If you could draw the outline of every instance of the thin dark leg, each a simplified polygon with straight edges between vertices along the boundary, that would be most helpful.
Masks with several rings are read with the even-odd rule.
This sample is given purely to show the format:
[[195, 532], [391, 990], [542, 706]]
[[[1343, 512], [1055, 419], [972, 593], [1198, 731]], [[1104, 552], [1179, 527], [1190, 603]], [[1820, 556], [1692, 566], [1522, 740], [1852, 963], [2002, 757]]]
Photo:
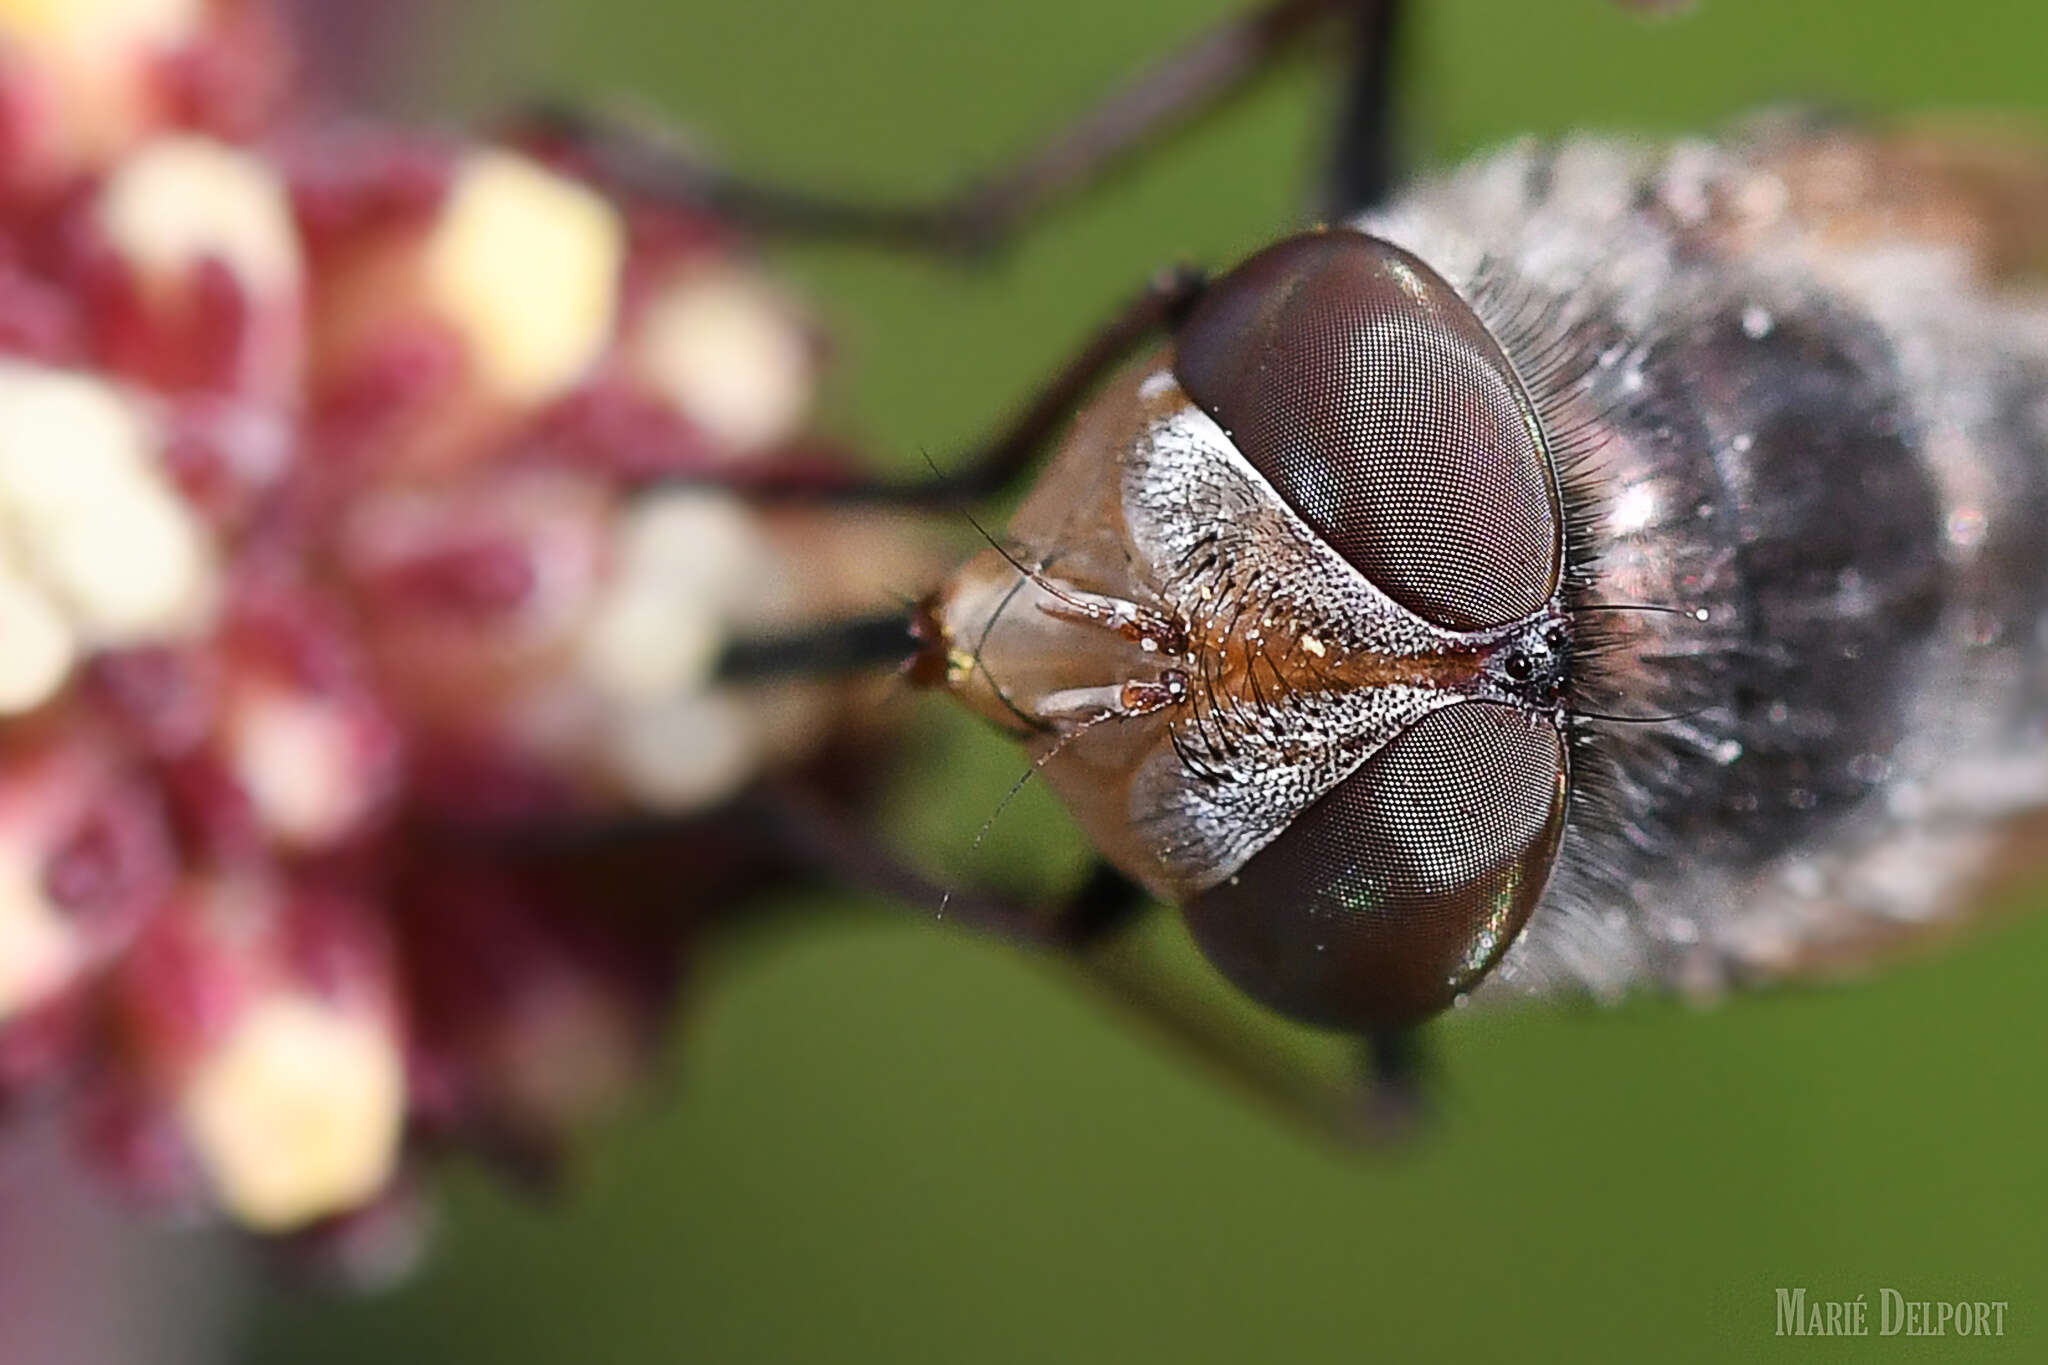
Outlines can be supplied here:
[[1205, 284], [1200, 272], [1185, 268], [1166, 271], [1093, 336], [992, 440], [949, 470], [916, 479], [851, 479], [835, 482], [821, 478], [816, 470], [800, 470], [785, 478], [771, 468], [738, 482], [722, 472], [715, 481], [759, 500], [822, 503], [878, 503], [901, 507], [941, 507], [965, 504], [1002, 491], [1030, 468], [1047, 442], [1063, 429], [1088, 393], [1150, 338], [1174, 330], [1200, 296]]
[[879, 204], [751, 182], [691, 158], [677, 148], [600, 116], [559, 107], [534, 107], [507, 121], [508, 135], [546, 143], [584, 163], [598, 178], [624, 194], [708, 210], [764, 233], [846, 241], [893, 249], [972, 255], [998, 248], [1044, 211], [1095, 184], [1128, 157], [1183, 131], [1252, 87], [1318, 28], [1348, 11], [1375, 11], [1382, 0], [1269, 0], [1267, 4], [1225, 21], [1142, 73], [1008, 169], [931, 204]]
[[903, 204], [848, 197], [746, 179], [706, 160], [635, 120], [557, 102], [526, 103], [496, 123], [495, 132], [503, 138], [565, 156], [607, 191], [619, 198], [706, 213], [760, 235], [837, 242], [919, 252], [967, 253], [954, 219], [959, 211], [954, 203]]
[[849, 815], [802, 789], [774, 789], [759, 807], [795, 856], [840, 885], [857, 887], [937, 915], [962, 927], [1050, 953], [1069, 966], [1104, 1004], [1197, 1062], [1218, 1079], [1308, 1134], [1348, 1149], [1381, 1146], [1412, 1133], [1419, 1113], [1420, 1054], [1412, 1034], [1373, 1040], [1369, 1085], [1361, 1092], [1358, 1074], [1273, 1027], [1259, 1009], [1221, 986], [1159, 961], [1155, 945], [1127, 932], [1151, 904], [1144, 892], [1108, 865], [1099, 862], [1081, 888], [1051, 910], [1034, 910], [1000, 896], [979, 892], [949, 892], [894, 857]]
[[777, 678], [818, 678], [873, 669], [907, 666], [924, 646], [916, 632], [913, 608], [870, 616], [821, 622], [808, 628], [770, 637], [742, 639], [733, 643], [718, 662], [714, 677], [722, 684]]
[[947, 889], [897, 858], [848, 812], [798, 784], [769, 785], [750, 800], [786, 851], [839, 886], [867, 891], [966, 928], [1018, 944], [1059, 952], [1084, 952], [1117, 934], [1150, 906], [1144, 891], [1105, 863], [1098, 864], [1082, 887], [1053, 909], [1034, 908], [986, 891]]
[[1349, 68], [1345, 80], [1324, 207], [1330, 221], [1341, 221], [1384, 202], [1400, 179], [1396, 75], [1405, 25], [1405, 0], [1370, 0], [1356, 5], [1348, 20]]
[[1106, 862], [1098, 861], [1081, 887], [1067, 899], [1054, 918], [1056, 943], [1084, 951], [1119, 934], [1152, 905], [1144, 890]]
[[958, 197], [955, 210], [972, 247], [999, 244], [1051, 205], [1098, 182], [1129, 155], [1183, 131], [1251, 89], [1306, 37], [1352, 9], [1376, 7], [1380, 0], [1279, 0], [1227, 21], [1188, 44], [1102, 102], [1063, 133], [1006, 172]]
[[1379, 1141], [1398, 1140], [1411, 1136], [1429, 1115], [1429, 1062], [1421, 1029], [1408, 1029], [1371, 1035], [1363, 1041], [1364, 1116], [1369, 1136]]

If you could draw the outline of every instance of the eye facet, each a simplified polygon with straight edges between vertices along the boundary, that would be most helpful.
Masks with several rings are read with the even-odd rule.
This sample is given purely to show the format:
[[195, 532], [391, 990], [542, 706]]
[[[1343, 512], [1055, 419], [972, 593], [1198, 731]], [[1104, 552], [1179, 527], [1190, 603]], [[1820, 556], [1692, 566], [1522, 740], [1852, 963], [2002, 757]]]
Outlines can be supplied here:
[[1537, 612], [1556, 591], [1562, 564], [1561, 515], [1555, 473], [1538, 413], [1505, 352], [1454, 289], [1419, 259], [1388, 243], [1347, 229], [1297, 236], [1259, 253], [1210, 287], [1177, 336], [1176, 374], [1186, 392], [1231, 435], [1242, 454], [1320, 536], [1392, 599], [1443, 628], [1470, 630], [1505, 624]]
[[1517, 936], [1545, 886], [1565, 826], [1567, 757], [1561, 734], [1507, 706], [1467, 701], [1435, 710], [1396, 736], [1227, 880], [1184, 903], [1186, 918], [1205, 954], [1240, 987], [1282, 1012], [1314, 1024], [1360, 1032], [1403, 1027], [1429, 1017], [1478, 982]]

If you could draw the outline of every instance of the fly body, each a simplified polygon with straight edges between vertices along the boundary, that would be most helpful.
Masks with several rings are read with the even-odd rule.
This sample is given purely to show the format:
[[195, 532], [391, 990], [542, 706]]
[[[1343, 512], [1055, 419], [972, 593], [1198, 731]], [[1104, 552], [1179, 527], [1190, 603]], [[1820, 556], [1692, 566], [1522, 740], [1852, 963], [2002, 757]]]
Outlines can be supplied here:
[[[1467, 995], [1667, 987], [1700, 993], [1854, 962], [1975, 902], [2048, 796], [2041, 619], [2048, 590], [2048, 309], [2023, 274], [2041, 244], [2026, 206], [2048, 189], [2040, 161], [2022, 149], [1777, 119], [1715, 141], [1657, 145], [1593, 138], [1519, 145], [1412, 188], [1372, 212], [1271, 248], [1208, 287], [1159, 353], [1132, 368], [1087, 411], [1011, 527], [1009, 548], [975, 559], [933, 600], [931, 633], [945, 644], [955, 693], [1028, 737], [1045, 772], [1110, 859], [1154, 892], [1181, 903], [1204, 950], [1250, 992], [1307, 1021], [1367, 1032], [1406, 1026]], [[1135, 636], [1070, 608], [1085, 597], [1161, 627]]]
[[1499, 260], [1557, 316], [1553, 324], [1598, 340], [1578, 384], [1601, 415], [1580, 511], [1595, 601], [1678, 606], [1680, 612], [1601, 611], [1599, 649], [1577, 684], [1586, 709], [1670, 721], [1576, 725], [1593, 774], [1543, 907], [1496, 977], [1500, 990], [1579, 986], [1606, 993], [1649, 981], [1702, 990], [1848, 963], [1971, 905], [2029, 832], [2024, 817], [2048, 799], [2048, 691], [2040, 633], [2048, 581], [2041, 531], [2048, 495], [2048, 304], [2019, 268], [2039, 255], [2025, 206], [2048, 186], [2039, 150], [1779, 122], [1757, 125], [1724, 142], [1649, 147], [1595, 140], [1518, 147], [1418, 190], [1360, 226], [1428, 251], [1453, 278], [1474, 279]]
[[[670, 197], [707, 199], [770, 229], [905, 249], [982, 252], [1152, 139], [1213, 108], [1314, 34], [1340, 35], [1348, 72], [1326, 223], [1268, 246], [1216, 278], [1167, 271], [1079, 350], [980, 451], [933, 478], [749, 491], [938, 509], [1027, 488], [1004, 539], [966, 563], [917, 607], [911, 681], [940, 687], [1020, 739], [1105, 861], [1072, 905], [1037, 912], [981, 901], [983, 924], [1079, 956], [1150, 896], [1176, 904], [1205, 955], [1243, 991], [1295, 1020], [1363, 1037], [1379, 1096], [1412, 1090], [1415, 1026], [1469, 998], [1669, 990], [1697, 996], [1856, 966], [1962, 916], [2027, 855], [2048, 805], [2048, 545], [2048, 293], [2048, 153], [2027, 140], [1772, 116], [1713, 139], [1529, 141], [1404, 185], [1392, 143], [1399, 0], [1268, 0], [1196, 38], [1011, 167], [934, 206], [850, 202], [737, 180], [578, 117], [550, 125], [607, 177]], [[836, 837], [829, 864], [896, 893], [930, 885]], [[866, 654], [816, 634], [764, 654], [785, 668]], [[1212, 1056], [1231, 1024], [1175, 1019]]]

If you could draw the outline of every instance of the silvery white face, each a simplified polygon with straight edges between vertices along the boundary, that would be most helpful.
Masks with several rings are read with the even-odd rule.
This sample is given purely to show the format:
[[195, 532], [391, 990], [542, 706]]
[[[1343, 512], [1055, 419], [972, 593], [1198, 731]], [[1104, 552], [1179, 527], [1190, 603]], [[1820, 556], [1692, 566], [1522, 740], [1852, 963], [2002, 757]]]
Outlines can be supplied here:
[[1247, 990], [1294, 1016], [1349, 1028], [1394, 1027], [1436, 1011], [1483, 976], [1516, 935], [1541, 892], [1563, 830], [1569, 769], [1561, 722], [1567, 651], [1561, 502], [1541, 411], [1476, 313], [1418, 259], [1365, 235], [1341, 231], [1298, 237], [1260, 254], [1213, 286], [1176, 337], [1174, 353], [1111, 391], [1093, 410], [1011, 527], [1019, 558], [987, 553], [959, 573], [936, 607], [958, 690], [988, 715], [1029, 732], [1047, 773], [1107, 855], [1142, 882], [1181, 902], [1206, 952]]

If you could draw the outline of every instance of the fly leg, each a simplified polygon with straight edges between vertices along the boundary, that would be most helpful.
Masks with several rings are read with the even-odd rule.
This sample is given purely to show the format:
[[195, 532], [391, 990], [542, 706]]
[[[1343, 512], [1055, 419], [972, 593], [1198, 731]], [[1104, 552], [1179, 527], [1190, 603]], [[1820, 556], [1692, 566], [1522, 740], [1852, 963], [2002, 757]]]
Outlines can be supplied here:
[[1044, 953], [1065, 965], [1101, 1004], [1200, 1066], [1221, 1082], [1309, 1136], [1349, 1150], [1381, 1147], [1412, 1132], [1421, 1108], [1417, 1083], [1420, 1059], [1412, 1034], [1373, 1040], [1370, 1084], [1361, 1091], [1358, 1072], [1324, 1046], [1309, 1044], [1205, 972], [1190, 971], [1183, 955], [1164, 952], [1155, 935], [1136, 932], [1153, 903], [1145, 891], [1106, 863], [1098, 862], [1078, 889], [1047, 908], [985, 891], [949, 891], [893, 855], [856, 818], [803, 788], [767, 788], [751, 800], [789, 855], [838, 885], [866, 890], [964, 929]]
[[914, 907], [963, 928], [1015, 944], [1061, 954], [1086, 954], [1137, 920], [1151, 905], [1144, 891], [1105, 863], [1098, 864], [1078, 889], [1051, 907], [1038, 907], [989, 891], [948, 889], [899, 859], [850, 813], [804, 787], [786, 783], [767, 785], [747, 800], [781, 848], [797, 861], [839, 887], [870, 892], [901, 906]]
[[915, 615], [909, 610], [893, 610], [872, 615], [829, 620], [781, 634], [740, 640], [731, 643], [712, 670], [716, 682], [727, 685], [786, 679], [820, 679], [883, 668], [907, 669], [924, 647]]
[[1421, 1028], [1411, 1028], [1372, 1034], [1362, 1041], [1360, 1058], [1363, 1089], [1363, 1118], [1369, 1138], [1378, 1142], [1397, 1142], [1412, 1136], [1430, 1117], [1429, 1085], [1431, 1065]]
[[1383, 0], [1376, 4], [1357, 5], [1345, 18], [1348, 68], [1345, 74], [1323, 202], [1324, 213], [1331, 222], [1343, 221], [1384, 202], [1400, 180], [1400, 165], [1397, 63], [1400, 57], [1406, 7], [1402, 0]]
[[733, 175], [639, 129], [596, 113], [557, 106], [530, 107], [505, 123], [507, 134], [556, 149], [585, 166], [596, 179], [624, 196], [708, 212], [763, 234], [963, 257], [982, 256], [1010, 242], [1044, 213], [1104, 180], [1115, 168], [1221, 110], [1340, 19], [1353, 27], [1352, 49], [1375, 70], [1385, 61], [1370, 50], [1374, 34], [1390, 26], [1395, 0], [1269, 0], [1206, 31], [1106, 96], [1080, 117], [994, 174], [931, 203], [889, 203], [768, 184]]
[[[1383, 194], [1391, 180], [1389, 75], [1400, 0], [1268, 0], [1211, 28], [1136, 77], [1000, 172], [929, 204], [880, 203], [771, 185], [731, 175], [646, 132], [594, 113], [559, 107], [532, 108], [508, 122], [509, 136], [555, 150], [620, 198], [706, 211], [765, 234], [958, 256], [981, 255], [1012, 240], [1046, 213], [1102, 180], [1126, 161], [1217, 112], [1319, 36], [1339, 31], [1351, 66], [1331, 201], [1351, 210]], [[1038, 454], [1094, 386], [1151, 337], [1173, 328], [1200, 294], [1202, 278], [1190, 270], [1165, 271], [1081, 349], [993, 440], [942, 472], [911, 478], [834, 477], [815, 468], [780, 467], [739, 482], [722, 473], [719, 482], [764, 500], [885, 504], [904, 507], [952, 507], [1002, 492], [1033, 467]]]

